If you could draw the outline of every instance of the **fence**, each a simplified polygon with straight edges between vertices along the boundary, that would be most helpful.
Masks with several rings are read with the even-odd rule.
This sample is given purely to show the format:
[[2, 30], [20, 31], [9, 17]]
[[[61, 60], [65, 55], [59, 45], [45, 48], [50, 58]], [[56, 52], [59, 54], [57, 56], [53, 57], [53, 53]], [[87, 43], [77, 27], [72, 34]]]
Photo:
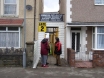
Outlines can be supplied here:
[[34, 55], [33, 64], [33, 68], [36, 68], [39, 61], [40, 56], [40, 52], [37, 50], [39, 49], [38, 46], [38, 41], [34, 41]]

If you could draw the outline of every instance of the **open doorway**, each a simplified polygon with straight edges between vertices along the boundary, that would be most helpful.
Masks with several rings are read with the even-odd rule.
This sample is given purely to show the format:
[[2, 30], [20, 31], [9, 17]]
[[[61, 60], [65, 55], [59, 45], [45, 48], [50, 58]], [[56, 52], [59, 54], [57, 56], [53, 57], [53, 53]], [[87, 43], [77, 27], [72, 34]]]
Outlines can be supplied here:
[[55, 56], [54, 55], [54, 51], [55, 41], [55, 37], [58, 37], [58, 27], [47, 27], [47, 30], [45, 34], [45, 38], [48, 38], [49, 42], [48, 40], [50, 48], [49, 55]]

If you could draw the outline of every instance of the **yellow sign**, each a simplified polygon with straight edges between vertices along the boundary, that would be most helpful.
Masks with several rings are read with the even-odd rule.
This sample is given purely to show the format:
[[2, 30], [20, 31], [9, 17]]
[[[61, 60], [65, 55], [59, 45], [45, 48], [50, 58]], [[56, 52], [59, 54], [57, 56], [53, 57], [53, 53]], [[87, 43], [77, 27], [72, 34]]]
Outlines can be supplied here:
[[46, 22], [39, 22], [38, 31], [41, 32], [46, 32]]

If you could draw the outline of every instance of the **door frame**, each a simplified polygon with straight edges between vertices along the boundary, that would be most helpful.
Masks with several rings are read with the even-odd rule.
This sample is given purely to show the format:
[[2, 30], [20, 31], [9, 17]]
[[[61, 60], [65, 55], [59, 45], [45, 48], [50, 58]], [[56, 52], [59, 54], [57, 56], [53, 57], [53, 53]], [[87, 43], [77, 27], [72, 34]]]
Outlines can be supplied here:
[[[71, 30], [71, 41], [72, 41], [72, 34], [74, 31], [75, 33], [80, 33], [80, 51], [81, 51], [81, 30]], [[72, 43], [71, 43], [71, 48], [72, 48]], [[75, 44], [75, 45], [77, 45]], [[76, 47], [76, 46], [75, 47]]]

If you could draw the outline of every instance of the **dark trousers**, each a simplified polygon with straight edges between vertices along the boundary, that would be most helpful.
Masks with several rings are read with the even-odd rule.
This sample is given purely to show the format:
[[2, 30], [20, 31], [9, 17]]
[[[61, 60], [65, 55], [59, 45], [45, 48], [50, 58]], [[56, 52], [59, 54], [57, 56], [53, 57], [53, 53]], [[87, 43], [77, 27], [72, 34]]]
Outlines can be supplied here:
[[56, 63], [57, 65], [61, 65], [60, 55], [56, 55]]

